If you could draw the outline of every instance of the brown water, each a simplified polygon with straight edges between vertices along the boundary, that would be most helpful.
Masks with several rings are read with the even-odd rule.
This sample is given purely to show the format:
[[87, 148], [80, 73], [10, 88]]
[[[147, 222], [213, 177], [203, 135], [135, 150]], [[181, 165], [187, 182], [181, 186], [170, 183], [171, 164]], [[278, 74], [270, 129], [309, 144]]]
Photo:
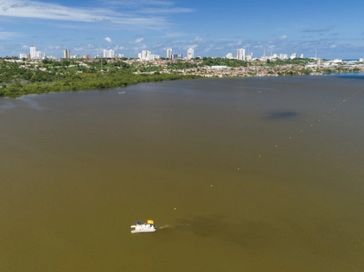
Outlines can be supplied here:
[[[18, 100], [0, 99], [0, 272], [83, 271], [274, 271], [364, 271], [364, 80], [329, 77], [291, 78], [228, 80], [199, 80], [143, 84], [118, 90], [28, 96]], [[154, 234], [131, 235], [129, 226], [139, 219], [144, 220], [152, 217], [163, 229]]]

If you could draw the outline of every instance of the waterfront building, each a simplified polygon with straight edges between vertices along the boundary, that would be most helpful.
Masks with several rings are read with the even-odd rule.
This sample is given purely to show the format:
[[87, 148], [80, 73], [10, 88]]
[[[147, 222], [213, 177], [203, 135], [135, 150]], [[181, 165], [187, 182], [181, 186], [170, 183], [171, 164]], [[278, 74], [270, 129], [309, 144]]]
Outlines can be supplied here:
[[183, 54], [173, 54], [173, 58], [174, 60], [183, 59]]
[[37, 55], [37, 50], [35, 46], [31, 46], [29, 49], [30, 59], [36, 59]]
[[63, 52], [63, 58], [66, 59], [70, 59], [71, 57], [70, 50], [69, 49], [65, 49]]
[[143, 50], [138, 54], [138, 58], [143, 61], [147, 61], [150, 60], [152, 54], [151, 51], [147, 50]]
[[296, 53], [292, 53], [290, 57], [291, 61], [292, 60], [297, 58], [297, 54]]
[[45, 58], [45, 53], [42, 52], [37, 50], [35, 46], [31, 46], [29, 49], [29, 56], [31, 60], [40, 60]]
[[279, 57], [279, 59], [283, 60], [287, 60], [288, 58], [288, 54], [280, 54]]
[[167, 48], [166, 53], [166, 58], [168, 59], [172, 59], [173, 57], [173, 49], [171, 48]]
[[187, 60], [190, 60], [194, 58], [194, 49], [192, 48], [188, 48], [187, 51]]
[[232, 53], [230, 52], [228, 53], [227, 53], [225, 57], [227, 58], [225, 59], [233, 59], [234, 58]]
[[142, 50], [138, 55], [139, 60], [144, 61], [153, 61], [160, 58], [160, 56], [158, 55], [152, 54], [152, 52], [148, 50]]
[[253, 60], [253, 53], [249, 54], [246, 56], [246, 61], [250, 62], [251, 61]]
[[108, 49], [104, 49], [103, 52], [103, 58], [115, 58], [115, 51], [113, 49], [109, 49], [108, 51]]
[[20, 53], [19, 55], [19, 59], [28, 59], [29, 57], [29, 55], [24, 53]]
[[239, 60], [246, 60], [246, 50], [243, 48], [239, 48], [241, 49], [237, 49], [237, 55], [236, 59]]

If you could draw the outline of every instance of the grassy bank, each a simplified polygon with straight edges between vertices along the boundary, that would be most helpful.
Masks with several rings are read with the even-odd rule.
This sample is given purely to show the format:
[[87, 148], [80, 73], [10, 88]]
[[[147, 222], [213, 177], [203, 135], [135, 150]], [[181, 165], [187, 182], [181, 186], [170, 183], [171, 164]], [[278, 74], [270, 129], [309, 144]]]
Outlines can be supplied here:
[[0, 96], [5, 97], [16, 97], [29, 94], [38, 94], [52, 92], [59, 92], [83, 90], [98, 89], [104, 89], [118, 87], [123, 87], [134, 84], [149, 82], [156, 82], [168, 80], [190, 79], [196, 77], [192, 76], [187, 76], [175, 74], [164, 74], [138, 75], [127, 72], [120, 72], [118, 73], [104, 73], [106, 74], [97, 73], [83, 74], [78, 76], [74, 76], [66, 79], [56, 79], [52, 81], [30, 82], [19, 82], [19, 81], [5, 85], [0, 88]]
[[0, 59], [0, 96], [5, 97], [16, 97], [29, 94], [38, 94], [52, 92], [58, 92], [123, 87], [134, 84], [146, 82], [155, 82], [168, 80], [189, 79], [197, 76], [187, 76], [180, 73], [161, 73], [160, 68], [156, 71], [143, 71], [143, 65], [138, 62], [130, 64], [122, 60], [88, 59], [62, 60], [25, 61]]

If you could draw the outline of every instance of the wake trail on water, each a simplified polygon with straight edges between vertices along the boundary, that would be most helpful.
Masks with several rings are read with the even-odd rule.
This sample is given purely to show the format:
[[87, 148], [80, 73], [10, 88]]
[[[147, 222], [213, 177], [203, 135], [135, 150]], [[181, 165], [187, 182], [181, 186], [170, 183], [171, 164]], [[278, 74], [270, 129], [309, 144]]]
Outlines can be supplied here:
[[174, 228], [172, 225], [163, 225], [157, 228], [160, 230], [162, 230]]
[[158, 226], [158, 230], [174, 229], [179, 229], [189, 227], [192, 225], [190, 224], [186, 223], [188, 224], [183, 224], [171, 225], [169, 224], [163, 225], [159, 227]]

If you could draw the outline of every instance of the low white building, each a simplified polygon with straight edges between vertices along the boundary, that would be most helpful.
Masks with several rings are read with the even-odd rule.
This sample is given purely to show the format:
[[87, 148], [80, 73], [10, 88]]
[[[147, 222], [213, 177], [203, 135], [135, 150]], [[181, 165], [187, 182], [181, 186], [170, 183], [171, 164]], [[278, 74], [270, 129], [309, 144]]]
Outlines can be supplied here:
[[108, 49], [104, 49], [103, 52], [103, 58], [115, 58], [115, 51], [113, 49], [109, 49], [108, 51]]
[[19, 59], [26, 59], [30, 56], [29, 55], [24, 53], [20, 53], [19, 55]]
[[224, 70], [229, 69], [229, 67], [224, 65], [214, 65], [216, 66], [211, 66], [211, 69], [214, 70]]
[[229, 59], [234, 59], [234, 57], [232, 53], [230, 51], [227, 55], [226, 53], [226, 58]]

